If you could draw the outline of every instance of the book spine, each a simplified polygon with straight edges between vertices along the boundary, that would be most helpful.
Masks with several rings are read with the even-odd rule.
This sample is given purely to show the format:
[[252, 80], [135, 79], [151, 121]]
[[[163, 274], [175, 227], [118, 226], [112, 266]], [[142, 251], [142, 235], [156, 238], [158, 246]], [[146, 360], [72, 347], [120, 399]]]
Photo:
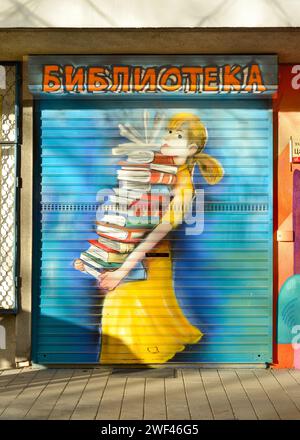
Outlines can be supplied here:
[[94, 268], [99, 270], [103, 269], [103, 267], [96, 259], [86, 252], [82, 252], [84, 253], [81, 253], [80, 258], [83, 262], [88, 264]]
[[[80, 255], [83, 255], [83, 259], [85, 262], [87, 258], [88, 259], [87, 263], [88, 262], [92, 265], [100, 270], [105, 269], [112, 269], [120, 267], [120, 264], [122, 263], [110, 263], [106, 262], [97, 256], [97, 257], [93, 255], [88, 252], [84, 252]], [[94, 261], [94, 263], [91, 262]]]
[[108, 253], [108, 260], [106, 260], [110, 263], [123, 263], [126, 258], [127, 258], [128, 254], [122, 254]]
[[174, 165], [174, 160], [173, 156], [166, 156], [162, 154], [156, 153], [155, 152], [154, 158], [152, 163], [155, 164], [172, 165]]
[[94, 249], [90, 249], [89, 248], [88, 253], [95, 258], [99, 259], [103, 261], [107, 262], [107, 256], [103, 250], [103, 252], [99, 250], [99, 252], [93, 245]]
[[84, 269], [86, 273], [92, 276], [97, 279], [98, 279], [100, 272], [99, 272], [95, 269], [84, 263]]
[[103, 237], [99, 236], [98, 241], [98, 242], [108, 246], [115, 250], [116, 251], [122, 253], [127, 253], [131, 252], [134, 248], [134, 245], [123, 243], [117, 241], [106, 239]]
[[102, 232], [98, 230], [97, 233], [99, 236], [122, 243], [131, 243], [131, 244], [135, 243], [139, 243], [142, 239], [142, 237], [132, 237], [131, 234], [127, 233], [127, 237], [122, 239], [113, 235], [111, 235], [108, 233]]
[[161, 172], [152, 171], [151, 174], [150, 183], [155, 184], [163, 184], [168, 185], [176, 183], [176, 176], [174, 175]]
[[[144, 268], [143, 267], [141, 268], [135, 268], [130, 271], [126, 276], [123, 281], [132, 281], [145, 280], [146, 278], [146, 272]], [[100, 272], [88, 265], [89, 264], [84, 263], [84, 268], [86, 273], [92, 276], [96, 279], [98, 279]]]

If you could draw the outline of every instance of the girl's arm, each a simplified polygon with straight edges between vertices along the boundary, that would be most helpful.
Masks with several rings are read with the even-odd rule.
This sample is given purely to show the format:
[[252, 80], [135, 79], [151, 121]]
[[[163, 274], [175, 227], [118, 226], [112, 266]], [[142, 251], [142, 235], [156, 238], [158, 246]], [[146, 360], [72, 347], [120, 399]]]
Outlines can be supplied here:
[[[106, 290], [114, 290], [122, 280], [135, 266], [137, 263], [145, 258], [147, 252], [151, 251], [172, 229], [174, 226], [174, 218], [173, 221], [164, 221], [155, 227], [148, 235], [132, 252], [117, 270], [100, 274], [99, 277], [100, 287]], [[181, 195], [180, 188], [176, 188], [175, 195], [171, 203], [173, 210], [177, 207], [182, 208], [182, 204], [183, 200]], [[192, 200], [192, 192], [188, 193], [186, 197], [185, 203]], [[170, 219], [170, 208], [164, 216], [165, 219]]]

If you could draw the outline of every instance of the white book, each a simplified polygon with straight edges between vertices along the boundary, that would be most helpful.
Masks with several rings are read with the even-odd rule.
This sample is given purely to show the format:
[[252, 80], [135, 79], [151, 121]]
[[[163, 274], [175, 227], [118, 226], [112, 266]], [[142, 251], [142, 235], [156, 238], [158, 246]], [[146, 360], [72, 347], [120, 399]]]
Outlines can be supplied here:
[[126, 219], [124, 216], [120, 215], [112, 215], [106, 214], [99, 220], [102, 222], [113, 224], [124, 227], [126, 223]]
[[87, 249], [86, 253], [87, 252], [96, 258], [100, 259], [104, 261], [107, 261], [107, 255], [109, 253], [105, 251], [100, 249], [95, 246], [91, 246]]
[[[144, 143], [143, 139], [140, 134], [140, 133], [135, 130], [131, 125], [125, 124], [119, 124], [118, 127], [119, 127], [120, 135], [125, 137], [129, 140], [134, 143]], [[146, 141], [147, 143], [147, 138]]]
[[91, 245], [86, 252], [90, 255], [94, 257], [108, 263], [119, 263], [123, 262], [127, 255], [128, 254], [122, 253], [123, 254], [104, 250], [97, 246]]
[[97, 232], [103, 234], [107, 235], [113, 239], [120, 240], [126, 240], [127, 238], [138, 239], [144, 236], [145, 235], [145, 231], [141, 230], [142, 231], [134, 230], [135, 231], [122, 230], [109, 226], [101, 225], [97, 225]]
[[[178, 169], [177, 166], [168, 165], [162, 164], [140, 164], [137, 166], [132, 166], [129, 162], [128, 165], [122, 165], [121, 170], [118, 171], [120, 171], [124, 170], [125, 171], [146, 171], [150, 169], [153, 170], [170, 174], [176, 174]], [[147, 166], [142, 166], [142, 165], [146, 165]]]
[[154, 152], [152, 151], [136, 151], [132, 152], [129, 152], [128, 155], [127, 161], [130, 163], [150, 163], [153, 161], [154, 157]]
[[85, 272], [97, 279], [98, 279], [99, 275], [99, 272], [95, 269], [86, 264], [84, 264], [84, 268]]
[[113, 203], [109, 204], [101, 205], [100, 209], [103, 213], [105, 215], [109, 212], [113, 211], [119, 213], [117, 214], [122, 214], [127, 215], [129, 211], [129, 207], [128, 204], [116, 204]]
[[121, 197], [126, 199], [130, 199], [132, 201], [139, 199], [140, 199], [143, 194], [143, 191], [131, 189], [127, 189], [118, 187], [113, 189], [116, 195], [116, 196]]
[[127, 206], [133, 203], [133, 201], [138, 199], [139, 198], [132, 199], [124, 197], [120, 197], [116, 195], [112, 195], [110, 196], [109, 197], [109, 203], [114, 204], [118, 204], [116, 205], [123, 206], [121, 205]]
[[[81, 253], [80, 258], [82, 261], [87, 263], [95, 268], [101, 270], [105, 268], [100, 264], [93, 260], [83, 253]], [[101, 258], [99, 257], [97, 256], [97, 258]]]
[[142, 192], [143, 193], [149, 192], [151, 190], [151, 186], [152, 185], [139, 182], [125, 181], [121, 180], [122, 189], [123, 188], [130, 190], [137, 190]]
[[128, 236], [128, 232], [126, 231], [118, 230], [114, 228], [107, 226], [101, 225], [97, 225], [97, 231], [100, 233], [102, 233], [111, 237], [117, 240], [126, 240]]
[[149, 170], [150, 168], [148, 164], [146, 167], [141, 165], [137, 166], [130, 166], [128, 163], [128, 166], [122, 166], [121, 169], [117, 170], [119, 172], [117, 173], [124, 172], [125, 175], [125, 171], [128, 172], [132, 173], [130, 174], [135, 174], [136, 171], [139, 172], [149, 173]]
[[119, 180], [123, 180], [133, 182], [137, 182], [146, 183], [150, 182], [151, 174], [149, 170], [131, 170], [133, 171], [127, 170], [122, 170], [122, 169], [117, 171], [117, 177]]
[[151, 150], [154, 150], [159, 151], [161, 146], [158, 144], [135, 143], [134, 143], [122, 143], [124, 144], [119, 144], [118, 147], [112, 148], [112, 154], [115, 155], [126, 155], [135, 156], [139, 155], [141, 157], [143, 154], [146, 158], [152, 156], [152, 161], [155, 153]]
[[165, 173], [176, 174], [178, 169], [177, 166], [168, 165], [160, 164], [151, 164], [150, 167], [151, 169], [163, 172]]
[[100, 236], [98, 238], [98, 242], [102, 243], [107, 246], [121, 253], [128, 253], [132, 251], [135, 247], [135, 244], [129, 243], [123, 243]]

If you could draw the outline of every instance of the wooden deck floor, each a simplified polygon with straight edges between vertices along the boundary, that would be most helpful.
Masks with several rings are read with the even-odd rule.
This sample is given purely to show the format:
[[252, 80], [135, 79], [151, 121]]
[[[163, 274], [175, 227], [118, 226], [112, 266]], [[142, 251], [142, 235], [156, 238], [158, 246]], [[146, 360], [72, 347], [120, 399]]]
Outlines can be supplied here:
[[0, 419], [58, 419], [151, 420], [158, 419], [162, 420], [263, 419], [300, 419], [300, 371], [290, 370], [231, 369], [193, 369], [187, 368], [137, 371], [133, 370], [112, 370], [108, 368], [88, 369], [43, 369], [26, 368], [17, 370], [0, 371]]

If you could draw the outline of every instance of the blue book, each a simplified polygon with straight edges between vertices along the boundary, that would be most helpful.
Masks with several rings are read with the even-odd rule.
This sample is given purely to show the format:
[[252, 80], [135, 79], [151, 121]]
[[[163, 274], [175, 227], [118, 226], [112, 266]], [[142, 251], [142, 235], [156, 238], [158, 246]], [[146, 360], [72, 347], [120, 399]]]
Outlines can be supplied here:
[[[132, 281], [145, 280], [147, 277], [146, 271], [144, 267], [142, 262], [138, 262], [134, 268], [130, 271], [124, 279], [123, 281]], [[83, 261], [86, 273], [98, 279], [99, 274], [105, 270], [108, 270], [105, 268], [106, 269], [101, 269], [93, 264], [93, 260], [87, 261], [88, 260]]]
[[173, 189], [172, 185], [160, 184], [154, 184], [156, 185], [152, 185], [150, 193], [156, 194], [157, 193], [162, 194], [166, 194], [168, 195], [172, 193], [172, 189]]

